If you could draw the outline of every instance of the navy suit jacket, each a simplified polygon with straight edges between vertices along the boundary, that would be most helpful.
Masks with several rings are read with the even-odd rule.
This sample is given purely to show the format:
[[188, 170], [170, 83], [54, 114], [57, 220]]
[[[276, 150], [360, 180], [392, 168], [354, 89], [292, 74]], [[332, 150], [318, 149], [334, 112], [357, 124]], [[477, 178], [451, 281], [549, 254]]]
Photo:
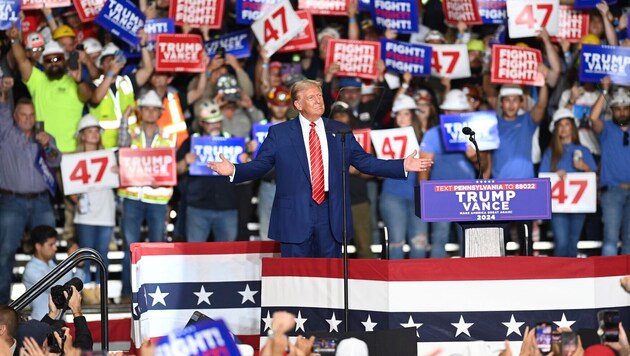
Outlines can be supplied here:
[[[312, 220], [311, 208], [315, 203], [312, 198], [312, 187], [308, 160], [300, 122], [298, 118], [270, 127], [267, 137], [261, 146], [255, 159], [250, 162], [237, 165], [233, 182], [238, 183], [261, 178], [274, 166], [276, 173], [276, 191], [270, 219], [269, 237], [282, 243], [301, 243], [308, 239]], [[324, 118], [329, 157], [328, 179], [329, 185], [329, 218], [334, 239], [341, 243], [343, 236], [342, 155], [341, 135], [336, 133], [340, 130], [349, 130], [348, 126], [333, 120]], [[365, 152], [351, 133], [346, 135], [346, 177], [349, 164], [364, 173], [376, 176], [405, 179], [404, 160], [380, 160]], [[347, 213], [349, 237], [352, 237], [352, 222], [349, 189], [347, 195]]]

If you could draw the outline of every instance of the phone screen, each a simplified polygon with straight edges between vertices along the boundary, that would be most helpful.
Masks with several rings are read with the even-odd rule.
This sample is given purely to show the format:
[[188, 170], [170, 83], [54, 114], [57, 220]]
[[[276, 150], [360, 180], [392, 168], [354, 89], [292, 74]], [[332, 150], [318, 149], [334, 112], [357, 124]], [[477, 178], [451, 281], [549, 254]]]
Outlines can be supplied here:
[[599, 312], [598, 313], [598, 319], [600, 327], [599, 333], [603, 342], [619, 342], [619, 328], [620, 316], [618, 310], [604, 310]]
[[336, 350], [338, 342], [338, 339], [329, 339], [319, 338], [315, 340], [312, 349], [312, 353], [317, 353], [323, 356], [326, 355], [335, 355]]
[[535, 334], [537, 345], [540, 351], [544, 353], [551, 351], [552, 328], [551, 324], [546, 322], [542, 322], [537, 324]]

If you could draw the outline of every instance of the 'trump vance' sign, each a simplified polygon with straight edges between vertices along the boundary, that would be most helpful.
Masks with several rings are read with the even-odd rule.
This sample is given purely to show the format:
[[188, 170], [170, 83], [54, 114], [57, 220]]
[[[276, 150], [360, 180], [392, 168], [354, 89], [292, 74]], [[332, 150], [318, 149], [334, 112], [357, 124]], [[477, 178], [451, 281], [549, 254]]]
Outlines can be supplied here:
[[105, 4], [96, 18], [95, 22], [121, 39], [132, 46], [136, 46], [141, 42], [137, 35], [138, 31], [145, 26], [145, 16], [130, 0], [108, 0]]
[[609, 76], [612, 81], [616, 84], [625, 85], [630, 85], [630, 48], [602, 45], [585, 45], [582, 46], [580, 57], [579, 77], [580, 81], [599, 83], [605, 76]]

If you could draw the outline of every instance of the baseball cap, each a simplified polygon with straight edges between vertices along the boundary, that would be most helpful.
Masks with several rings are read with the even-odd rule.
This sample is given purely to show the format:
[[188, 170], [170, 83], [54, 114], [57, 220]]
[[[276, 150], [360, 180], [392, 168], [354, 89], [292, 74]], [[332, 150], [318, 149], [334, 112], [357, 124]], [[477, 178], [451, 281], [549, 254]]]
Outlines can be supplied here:
[[362, 84], [361, 80], [357, 78], [351, 77], [340, 77], [339, 80], [339, 84], [340, 88], [350, 87], [361, 88]]
[[456, 89], [452, 89], [446, 94], [445, 99], [439, 109], [446, 110], [470, 110], [470, 106], [466, 94], [462, 90]]

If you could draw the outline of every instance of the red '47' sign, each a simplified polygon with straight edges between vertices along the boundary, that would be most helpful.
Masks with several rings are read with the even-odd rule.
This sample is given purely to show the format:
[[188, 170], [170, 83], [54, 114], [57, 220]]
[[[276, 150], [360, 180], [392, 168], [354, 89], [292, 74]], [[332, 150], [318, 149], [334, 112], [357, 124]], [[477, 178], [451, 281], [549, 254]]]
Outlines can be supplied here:
[[432, 49], [432, 54], [431, 63], [433, 76], [444, 77], [453, 79], [470, 77], [471, 74], [467, 48], [465, 44], [457, 44], [453, 45], [431, 45]]
[[559, 0], [530, 0], [526, 1], [520, 0], [506, 0], [506, 6], [508, 21], [508, 30], [510, 38], [517, 38], [532, 37], [536, 36], [539, 30], [544, 27], [550, 35], [555, 35], [558, 33], [559, 5]]
[[406, 128], [401, 128], [378, 130], [372, 130], [370, 134], [377, 157], [381, 159], [402, 159], [413, 153], [414, 150], [418, 150], [419, 146], [415, 133], [412, 127], [404, 127]]
[[353, 130], [353, 134], [356, 140], [359, 143], [366, 153], [371, 153], [372, 148], [370, 147], [372, 146], [370, 134], [371, 133], [371, 129], [367, 128], [365, 129], [357, 129]]
[[585, 173], [569, 173], [562, 179], [555, 173], [540, 173], [538, 177], [545, 178], [550, 178], [551, 183], [552, 213], [592, 213], [596, 212], [597, 202], [597, 188], [596, 175], [593, 171]]
[[81, 194], [86, 192], [110, 189], [119, 187], [119, 182], [118, 175], [113, 168], [116, 164], [114, 152], [110, 150], [100, 150], [98, 151], [70, 154], [63, 154], [61, 164], [61, 172], [64, 190], [65, 195]]
[[302, 32], [305, 26], [300, 17], [296, 14], [288, 0], [284, 0], [267, 10], [261, 18], [254, 22], [251, 26], [253, 33], [266, 50], [268, 56], [270, 56]]
[[148, 186], [152, 185], [163, 186], [172, 186], [177, 185], [175, 153], [175, 148], [146, 148], [142, 149], [124, 148], [120, 148], [119, 153], [121, 186], [125, 187], [130, 186]]

